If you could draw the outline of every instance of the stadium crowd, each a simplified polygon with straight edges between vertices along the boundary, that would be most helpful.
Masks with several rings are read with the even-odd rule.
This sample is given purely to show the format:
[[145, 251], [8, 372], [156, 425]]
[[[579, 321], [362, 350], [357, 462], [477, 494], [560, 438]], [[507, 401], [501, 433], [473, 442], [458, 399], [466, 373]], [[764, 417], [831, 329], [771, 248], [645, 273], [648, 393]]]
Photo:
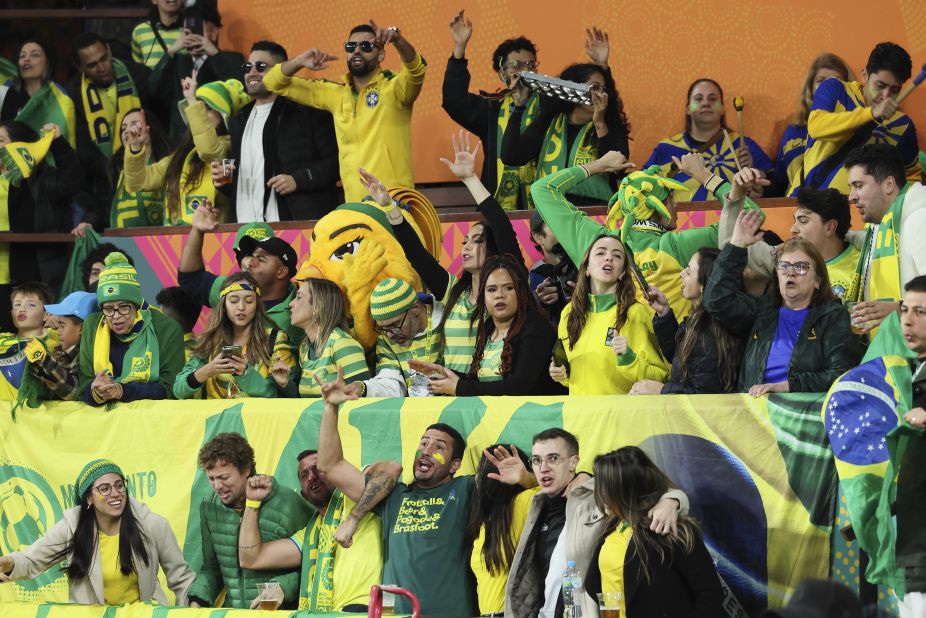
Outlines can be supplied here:
[[[321, 398], [325, 402], [317, 449], [297, 457], [301, 496], [257, 471], [253, 449], [240, 434], [221, 433], [202, 448], [198, 459], [216, 494], [199, 506], [204, 564], [197, 574], [188, 567], [167, 521], [127, 493], [123, 470], [107, 459], [92, 460], [77, 476], [75, 506], [32, 547], [0, 557], [0, 581], [30, 578], [65, 560], [73, 603], [110, 604], [167, 599], [157, 579], [160, 566], [179, 606], [214, 606], [223, 588], [225, 607], [258, 607], [260, 583], [277, 582], [285, 608], [364, 611], [371, 584], [386, 582], [413, 590], [427, 615], [554, 618], [577, 610], [561, 593], [566, 566], [576, 567], [584, 583], [580, 615], [597, 615], [596, 593], [619, 593], [626, 616], [722, 616], [722, 586], [686, 496], [638, 447], [626, 446], [594, 458], [594, 476], [576, 472], [580, 455], [577, 437], [557, 427], [536, 434], [530, 455], [500, 443], [485, 450], [475, 476], [457, 476], [466, 442], [455, 427], [439, 423], [427, 428], [414, 455], [414, 483], [400, 483], [401, 465], [386, 460], [359, 471], [342, 454], [337, 419], [342, 402], [371, 397], [826, 393], [838, 378], [874, 353], [907, 355], [914, 389], [905, 424], [926, 428], [921, 386], [926, 349], [926, 248], [926, 197], [914, 124], [899, 106], [898, 95], [913, 71], [909, 54], [896, 43], [878, 43], [858, 77], [836, 54], [822, 53], [809, 68], [795, 115], [773, 160], [751, 139], [727, 128], [721, 84], [700, 78], [687, 89], [684, 131], [668, 136], [646, 157], [630, 154], [631, 126], [610, 70], [608, 33], [590, 27], [584, 43], [589, 62], [567, 66], [559, 75], [588, 96], [582, 103], [540, 94], [527, 85], [539, 63], [535, 44], [523, 36], [501, 41], [490, 60], [503, 88], [472, 93], [466, 50], [474, 29], [462, 10], [449, 23], [454, 47], [443, 74], [443, 109], [461, 128], [444, 163], [469, 191], [481, 216], [463, 239], [461, 272], [448, 272], [428, 249], [408, 206], [389, 191], [413, 186], [410, 124], [416, 99], [432, 67], [400, 28], [369, 23], [350, 28], [343, 46], [348, 72], [342, 83], [297, 75], [327, 68], [335, 56], [315, 47], [292, 57], [273, 41], [254, 41], [247, 58], [219, 48], [220, 14], [211, 0], [183, 9], [177, 0], [154, 0], [153, 15], [134, 30], [130, 57], [117, 58], [108, 42], [88, 31], [73, 39], [74, 79], [64, 87], [51, 80], [53, 59], [40, 39], [23, 41], [14, 77], [0, 88], [0, 208], [13, 232], [70, 232], [81, 238], [107, 227], [188, 226], [174, 288], [143, 290], [131, 256], [102, 243], [75, 265], [61, 246], [19, 243], [0, 247], [0, 271], [14, 329], [0, 338], [0, 396], [19, 408], [50, 400], [73, 400], [96, 406], [160, 399]], [[360, 301], [274, 233], [268, 222], [314, 220], [340, 213], [353, 217], [330, 238], [376, 223], [405, 255], [373, 255], [371, 236], [342, 236], [329, 258], [368, 284]], [[224, 222], [238, 222], [235, 272], [210, 273], [203, 262], [204, 237]], [[914, 547], [907, 560], [902, 616], [926, 616], [926, 554]], [[797, 198], [789, 240], [762, 229], [766, 215], [754, 200], [764, 195]], [[712, 199], [723, 203], [720, 224], [677, 231], [676, 203]], [[530, 238], [543, 260], [529, 265], [506, 211], [531, 208]], [[902, 476], [903, 517], [923, 512], [926, 488], [920, 475]], [[58, 298], [68, 267], [81, 272], [83, 289]], [[444, 505], [434, 526], [417, 517], [416, 504]], [[577, 207], [605, 202], [610, 210], [603, 225]], [[381, 68], [388, 49], [402, 61], [397, 74]], [[851, 207], [858, 209], [866, 227], [851, 230]], [[372, 325], [370, 338], [361, 329], [358, 306]], [[203, 307], [212, 309], [198, 333], [193, 332]]]

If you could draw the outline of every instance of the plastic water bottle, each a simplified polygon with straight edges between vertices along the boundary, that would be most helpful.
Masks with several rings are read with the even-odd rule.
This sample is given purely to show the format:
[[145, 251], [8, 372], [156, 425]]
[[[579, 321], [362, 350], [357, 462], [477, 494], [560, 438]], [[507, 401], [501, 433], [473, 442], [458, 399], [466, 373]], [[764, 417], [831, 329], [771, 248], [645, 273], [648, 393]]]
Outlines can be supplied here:
[[567, 561], [567, 567], [563, 574], [562, 583], [562, 591], [564, 606], [564, 618], [581, 618], [582, 614], [581, 602], [583, 591], [582, 579], [574, 561]]

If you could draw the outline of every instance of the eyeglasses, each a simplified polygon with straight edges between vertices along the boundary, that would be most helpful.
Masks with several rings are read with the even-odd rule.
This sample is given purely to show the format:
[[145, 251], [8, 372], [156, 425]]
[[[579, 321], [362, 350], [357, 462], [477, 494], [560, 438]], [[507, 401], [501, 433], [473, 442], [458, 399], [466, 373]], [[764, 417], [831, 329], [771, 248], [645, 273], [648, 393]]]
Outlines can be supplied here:
[[805, 275], [813, 268], [809, 262], [804, 261], [792, 263], [785, 261], [776, 261], [776, 270], [783, 275], [792, 270], [796, 275], [801, 276]]
[[539, 65], [539, 63], [535, 61], [512, 61], [504, 65], [504, 68], [511, 71], [521, 71], [525, 70], [530, 71], [534, 71]]
[[374, 324], [374, 331], [381, 334], [389, 335], [401, 332], [402, 327], [408, 316], [409, 311], [407, 310], [400, 321], [396, 323], [384, 326]]
[[263, 74], [270, 66], [268, 63], [259, 61], [254, 63], [248, 62], [241, 65], [241, 71], [244, 75], [250, 72], [252, 68], [256, 68], [257, 72]]
[[531, 457], [530, 463], [533, 468], [540, 468], [545, 461], [548, 467], [553, 467], [566, 460], [566, 458], [558, 454], [554, 454], [550, 454], [544, 457], [536, 456]]
[[113, 317], [117, 313], [122, 316], [125, 317], [129, 316], [134, 310], [134, 306], [130, 304], [121, 304], [115, 307], [111, 306], [106, 306], [101, 308], [103, 315], [107, 317]]
[[371, 53], [375, 48], [374, 42], [367, 40], [369, 41], [352, 42], [348, 42], [344, 43], [344, 48], [347, 53], [352, 53], [359, 47], [360, 50], [365, 53]]
[[99, 485], [93, 488], [102, 496], [107, 496], [114, 490], [119, 493], [125, 493], [126, 487], [124, 481], [120, 480], [111, 485], [107, 483]]

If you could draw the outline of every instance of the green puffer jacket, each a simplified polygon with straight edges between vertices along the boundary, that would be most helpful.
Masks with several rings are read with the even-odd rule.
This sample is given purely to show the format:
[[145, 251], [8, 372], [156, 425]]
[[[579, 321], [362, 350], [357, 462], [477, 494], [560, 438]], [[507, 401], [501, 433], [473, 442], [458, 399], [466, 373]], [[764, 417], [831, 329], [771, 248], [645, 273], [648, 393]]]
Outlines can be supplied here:
[[[273, 580], [281, 585], [285, 596], [282, 608], [297, 608], [300, 584], [300, 568], [292, 569], [256, 571], [239, 567], [238, 557], [238, 541], [241, 519], [241, 514], [221, 502], [214, 492], [211, 497], [200, 504], [203, 564], [188, 594], [191, 599], [197, 599], [211, 606], [223, 588], [228, 587], [223, 607], [248, 609], [253, 599], [257, 597], [257, 584]], [[311, 510], [308, 504], [295, 492], [274, 479], [270, 495], [263, 501], [260, 511], [259, 526], [262, 542], [289, 537], [306, 526]]]
[[[758, 297], [747, 294], [739, 289], [743, 271], [747, 263], [747, 250], [728, 243], [718, 257], [704, 291], [704, 306], [709, 313], [720, 320], [728, 330], [741, 337], [748, 337], [740, 368], [739, 389], [746, 392], [753, 385], [765, 383], [766, 363], [778, 325], [780, 304], [779, 300], [767, 295]], [[826, 392], [836, 379], [855, 364], [851, 350], [853, 341], [848, 313], [841, 303], [834, 301], [811, 307], [793, 348], [788, 371], [789, 392]]]

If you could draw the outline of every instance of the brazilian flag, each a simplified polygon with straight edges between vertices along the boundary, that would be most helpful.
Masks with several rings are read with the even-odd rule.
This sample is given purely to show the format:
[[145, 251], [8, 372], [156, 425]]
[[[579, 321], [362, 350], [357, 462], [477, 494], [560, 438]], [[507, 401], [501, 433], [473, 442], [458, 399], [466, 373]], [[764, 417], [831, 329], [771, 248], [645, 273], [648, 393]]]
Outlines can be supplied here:
[[897, 462], [902, 458], [904, 441], [898, 442], [907, 430], [901, 419], [911, 406], [912, 374], [909, 362], [913, 355], [902, 338], [898, 314], [892, 313], [882, 324], [861, 365], [847, 372], [834, 383], [825, 399], [822, 414], [836, 461], [836, 469], [845, 495], [851, 523], [861, 548], [869, 555], [870, 561], [865, 576], [868, 582], [892, 586], [901, 598], [904, 590], [903, 573], [895, 564], [895, 535], [891, 507], [896, 497]]
[[18, 76], [18, 67], [10, 60], [4, 57], [0, 57], [0, 84], [3, 84], [14, 79]]
[[35, 131], [40, 133], [43, 126], [48, 123], [56, 124], [60, 129], [62, 134], [68, 141], [72, 148], [76, 148], [76, 113], [74, 103], [61, 87], [50, 81], [44, 84], [29, 100], [16, 117], [17, 121], [22, 122]]

